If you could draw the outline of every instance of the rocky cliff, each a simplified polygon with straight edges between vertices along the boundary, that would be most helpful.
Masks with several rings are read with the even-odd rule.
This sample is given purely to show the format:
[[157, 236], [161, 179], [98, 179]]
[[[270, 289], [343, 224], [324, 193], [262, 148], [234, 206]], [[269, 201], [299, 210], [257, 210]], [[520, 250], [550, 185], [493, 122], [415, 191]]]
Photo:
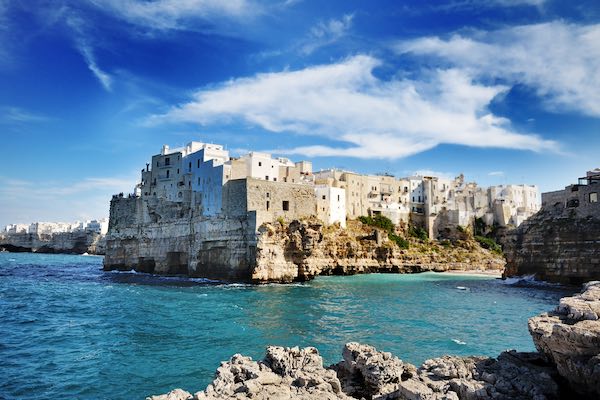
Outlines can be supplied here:
[[69, 232], [49, 234], [33, 234], [23, 233], [7, 235], [0, 235], [0, 249], [7, 251], [17, 252], [52, 253], [81, 254], [85, 253], [102, 255], [105, 251], [105, 243], [104, 236], [94, 232], [81, 231]]
[[388, 272], [405, 273], [427, 271], [466, 270], [503, 270], [504, 257], [482, 248], [469, 237], [441, 243], [413, 238], [407, 240], [409, 249], [402, 249], [389, 238], [385, 230], [364, 225], [357, 221], [349, 221], [347, 229], [324, 225], [314, 218], [261, 224], [257, 229], [258, 222], [266, 217], [255, 212], [233, 217], [219, 216], [201, 217], [193, 208], [180, 204], [161, 201], [157, 199], [150, 201], [139, 198], [114, 198], [111, 203], [109, 230], [106, 240], [105, 270], [136, 270], [142, 272], [162, 274], [178, 274], [229, 281], [243, 281], [255, 283], [305, 281], [318, 275], [343, 274], [347, 275], [372, 272]]
[[389, 238], [384, 230], [367, 226], [358, 221], [348, 221], [348, 226], [344, 229], [334, 225], [325, 227], [316, 218], [301, 221], [297, 220], [287, 224], [279, 222], [262, 225], [259, 230], [256, 259], [256, 265], [252, 272], [252, 280], [257, 281], [279, 281], [308, 280], [318, 275], [349, 275], [374, 272], [409, 273], [429, 271], [468, 270], [493, 270], [502, 271], [505, 262], [502, 256], [482, 248], [467, 234], [459, 240], [440, 242], [407, 237], [408, 248], [401, 248]]
[[237, 354], [218, 368], [213, 382], [204, 390], [193, 395], [179, 388], [167, 394], [149, 397], [150, 400], [248, 399], [304, 399], [308, 400], [327, 399], [408, 399], [413, 400], [432, 399], [596, 399], [600, 394], [600, 282], [588, 284], [581, 295], [563, 299], [555, 312], [529, 319], [529, 328], [539, 353], [502, 352], [497, 358], [446, 356], [428, 360], [419, 368], [404, 362], [389, 353], [379, 351], [368, 345], [349, 343], [344, 346], [341, 362], [326, 368], [316, 348], [293, 348], [269, 347], [263, 360], [259, 361]]
[[600, 280], [600, 207], [588, 207], [583, 214], [578, 208], [567, 207], [565, 202], [547, 202], [537, 214], [527, 220], [516, 229], [506, 235], [502, 242], [507, 262], [505, 276], [535, 275], [536, 279], [557, 282], [578, 284], [592, 280]]

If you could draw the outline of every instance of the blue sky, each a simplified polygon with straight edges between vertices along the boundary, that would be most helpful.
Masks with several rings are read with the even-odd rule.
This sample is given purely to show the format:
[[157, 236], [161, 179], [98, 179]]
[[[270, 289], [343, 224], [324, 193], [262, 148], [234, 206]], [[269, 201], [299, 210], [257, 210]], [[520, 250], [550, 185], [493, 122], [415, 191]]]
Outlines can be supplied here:
[[234, 156], [248, 150], [268, 151], [295, 159], [312, 159], [315, 169], [338, 167], [366, 173], [388, 172], [402, 177], [419, 171], [451, 176], [461, 173], [483, 185], [514, 183], [538, 184], [543, 192], [560, 189], [600, 163], [600, 5], [596, 0], [567, 2], [548, 0], [364, 1], [152, 0], [37, 0], [23, 1], [0, 0], [0, 132], [4, 152], [0, 160], [0, 223], [87, 219], [107, 216], [111, 194], [132, 190], [146, 161], [164, 144], [181, 145], [193, 140], [224, 144]]

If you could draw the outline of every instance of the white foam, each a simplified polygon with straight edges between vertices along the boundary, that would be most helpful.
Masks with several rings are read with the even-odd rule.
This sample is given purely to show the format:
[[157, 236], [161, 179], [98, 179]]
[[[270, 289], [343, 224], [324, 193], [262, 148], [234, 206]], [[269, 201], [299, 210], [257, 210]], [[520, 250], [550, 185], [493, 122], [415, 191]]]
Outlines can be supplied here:
[[466, 342], [456, 339], [450, 339], [455, 343], [461, 345], [466, 345]]
[[535, 274], [529, 274], [531, 275], [526, 275], [511, 277], [505, 279], [501, 281], [501, 284], [508, 285], [531, 286], [561, 286], [561, 284], [548, 282], [535, 279]]

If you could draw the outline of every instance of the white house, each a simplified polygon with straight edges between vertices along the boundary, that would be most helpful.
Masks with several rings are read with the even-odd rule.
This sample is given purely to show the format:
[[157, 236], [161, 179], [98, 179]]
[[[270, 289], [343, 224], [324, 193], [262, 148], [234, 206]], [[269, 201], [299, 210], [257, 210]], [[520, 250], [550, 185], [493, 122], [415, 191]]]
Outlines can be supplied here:
[[317, 208], [317, 217], [327, 224], [339, 223], [341, 227], [346, 228], [346, 193], [345, 189], [324, 185], [316, 185], [314, 186]]

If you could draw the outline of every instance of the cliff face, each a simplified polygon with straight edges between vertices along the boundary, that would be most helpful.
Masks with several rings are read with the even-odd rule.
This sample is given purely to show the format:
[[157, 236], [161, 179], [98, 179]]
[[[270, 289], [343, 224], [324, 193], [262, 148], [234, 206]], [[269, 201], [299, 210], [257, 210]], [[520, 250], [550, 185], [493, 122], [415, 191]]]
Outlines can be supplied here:
[[102, 255], [105, 251], [105, 244], [104, 237], [98, 233], [81, 231], [82, 232], [70, 232], [50, 234], [30, 234], [24, 233], [0, 236], [0, 248], [8, 251], [17, 252], [54, 253], [81, 254], [85, 253]]
[[234, 217], [204, 217], [196, 215], [194, 209], [180, 204], [131, 198], [115, 198], [111, 203], [111, 212], [104, 264], [106, 270], [119, 269], [161, 274], [178, 274], [230, 281], [263, 282], [285, 282], [309, 280], [320, 274], [352, 274], [372, 272], [393, 272], [402, 273], [428, 271], [491, 269], [501, 270], [505, 262], [502, 257], [481, 248], [473, 241], [463, 241], [461, 246], [414, 242], [408, 250], [402, 250], [387, 238], [387, 233], [350, 220], [348, 229], [325, 227], [316, 220], [269, 223], [264, 224], [256, 231], [257, 221], [265, 217], [254, 212]]
[[425, 361], [419, 368], [403, 361], [389, 353], [380, 351], [371, 346], [351, 342], [344, 346], [341, 362], [326, 368], [317, 350], [311, 347], [302, 349], [298, 348], [268, 347], [265, 358], [259, 361], [237, 354], [218, 368], [213, 382], [204, 390], [194, 394], [178, 389], [164, 395], [148, 397], [152, 400], [255, 399], [369, 399], [449, 400], [454, 399], [597, 399], [600, 394], [600, 282], [588, 284], [581, 295], [562, 299], [556, 312], [529, 319], [529, 329], [539, 353], [502, 352], [497, 358], [445, 356]]
[[358, 221], [348, 221], [348, 226], [346, 230], [335, 226], [325, 227], [316, 220], [308, 221], [297, 221], [284, 225], [279, 223], [265, 224], [260, 228], [257, 246], [256, 265], [253, 271], [252, 279], [256, 281], [279, 281], [308, 280], [318, 275], [349, 275], [374, 272], [411, 273], [427, 271], [468, 270], [502, 270], [505, 262], [501, 256], [483, 249], [473, 241], [465, 240], [460, 245], [448, 243], [444, 245], [434, 242], [411, 241], [409, 249], [402, 249], [389, 239], [384, 231], [365, 226]]
[[538, 213], [523, 223], [518, 228], [507, 234], [503, 242], [507, 262], [505, 276], [529, 275], [533, 274], [537, 279], [557, 282], [578, 284], [592, 280], [600, 280], [600, 206], [598, 212], [590, 213], [588, 208], [585, 214], [574, 208], [566, 208], [564, 203], [559, 202], [545, 205]]

